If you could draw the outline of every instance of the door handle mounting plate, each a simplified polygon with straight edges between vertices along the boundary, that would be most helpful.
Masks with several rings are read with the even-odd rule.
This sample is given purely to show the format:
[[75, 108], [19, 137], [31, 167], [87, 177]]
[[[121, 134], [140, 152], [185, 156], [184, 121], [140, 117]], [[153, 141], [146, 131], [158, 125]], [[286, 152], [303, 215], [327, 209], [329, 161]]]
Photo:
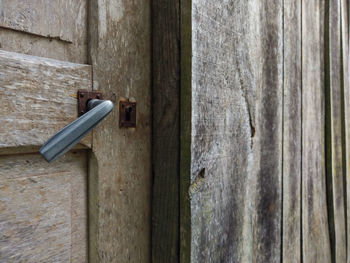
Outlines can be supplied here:
[[84, 114], [88, 111], [87, 104], [88, 100], [95, 99], [97, 99], [102, 100], [103, 98], [102, 93], [97, 91], [78, 90], [78, 95], [77, 93], [78, 99], [78, 117], [82, 116]]

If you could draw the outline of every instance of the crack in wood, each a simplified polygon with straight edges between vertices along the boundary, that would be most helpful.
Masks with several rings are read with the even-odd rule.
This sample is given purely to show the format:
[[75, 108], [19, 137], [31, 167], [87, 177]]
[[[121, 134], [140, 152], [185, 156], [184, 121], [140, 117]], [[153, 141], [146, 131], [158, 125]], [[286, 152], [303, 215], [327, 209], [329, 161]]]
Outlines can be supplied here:
[[60, 36], [55, 36], [39, 34], [27, 31], [14, 28], [5, 26], [4, 25], [0, 25], [0, 28], [21, 33], [28, 35], [45, 38], [50, 40], [57, 40], [65, 43], [72, 44], [73, 44], [73, 41], [66, 39], [65, 39]]

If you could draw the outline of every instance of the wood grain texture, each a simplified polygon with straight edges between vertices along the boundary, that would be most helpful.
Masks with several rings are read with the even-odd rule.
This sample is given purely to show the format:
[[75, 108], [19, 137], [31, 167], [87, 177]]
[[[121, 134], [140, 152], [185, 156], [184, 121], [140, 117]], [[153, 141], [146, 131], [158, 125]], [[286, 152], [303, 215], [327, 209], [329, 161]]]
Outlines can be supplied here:
[[86, 36], [78, 42], [70, 43], [60, 41], [60, 40], [27, 34], [24, 34], [21, 32], [0, 28], [0, 47], [2, 50], [14, 52], [22, 53], [30, 55], [50, 58], [69, 62], [87, 64], [86, 42], [81, 43], [80, 41], [85, 40]]
[[191, 262], [280, 262], [281, 249], [281, 222], [282, 126], [282, 1], [275, 2], [263, 1], [226, 1], [217, 2], [193, 0], [192, 5], [192, 91], [191, 184], [188, 190], [191, 207]]
[[349, 55], [349, 3], [345, 0], [341, 0], [341, 30], [342, 52], [342, 75], [343, 97], [343, 146], [345, 146], [345, 150], [343, 152], [343, 161], [345, 176], [344, 185], [346, 208], [345, 212], [346, 220], [346, 246], [347, 258], [346, 262], [350, 263], [350, 229], [349, 225], [350, 219], [350, 180], [349, 182], [350, 174], [350, 81], [349, 62], [350, 64]]
[[87, 0], [70, 0], [66, 1], [56, 0], [51, 1], [39, 0], [2, 0], [0, 4], [0, 47], [4, 50], [57, 59], [78, 63], [86, 63], [87, 59]]
[[218, 2], [192, 0], [192, 107], [191, 184], [188, 190], [191, 207], [191, 262], [244, 262], [243, 258], [252, 259], [252, 216], [253, 206], [252, 199], [248, 197], [247, 186], [252, 187], [253, 171], [248, 169], [252, 166], [252, 131], [249, 114], [255, 112], [254, 108], [255, 104], [250, 105], [248, 99], [255, 90], [253, 85], [255, 69], [248, 55], [251, 46], [247, 44], [250, 34], [244, 34], [243, 28], [249, 27], [249, 19], [254, 19], [247, 2], [232, 1]]
[[[10, 52], [0, 51], [0, 103], [2, 106], [0, 110], [0, 148], [16, 147], [40, 146], [50, 137], [66, 125], [77, 118], [77, 104], [76, 93], [78, 89], [91, 89], [92, 84], [91, 73], [91, 67], [87, 65], [76, 64], [31, 56]], [[91, 145], [91, 136], [87, 136], [82, 143], [86, 145]]]
[[328, 226], [326, 197], [325, 158], [325, 149], [324, 145], [325, 141], [325, 115], [324, 90], [325, 86], [324, 63], [324, 57], [325, 53], [324, 46], [324, 33], [325, 3], [322, 1], [302, 1], [302, 67], [302, 81], [303, 85], [302, 92], [302, 183], [302, 222], [303, 254], [303, 262], [331, 262], [331, 253]]
[[161, 0], [152, 1], [152, 17], [153, 39], [152, 43], [153, 49], [152, 55], [153, 87], [152, 92], [153, 96], [152, 103], [153, 119], [152, 152], [153, 182], [152, 211], [152, 262], [158, 262], [179, 263], [179, 175], [180, 127], [179, 116], [180, 110], [179, 106], [180, 88], [180, 1], [177, 0], [167, 1], [166, 4]]
[[301, 129], [302, 125], [301, 120], [301, 28], [301, 1], [288, 0], [284, 2], [284, 27], [283, 31], [284, 39], [284, 85], [283, 89], [284, 93], [283, 100], [283, 197], [282, 246], [282, 258], [284, 263], [301, 262], [301, 192]]
[[[44, 0], [2, 0], [0, 3], [0, 26], [28, 33], [51, 38], [56, 38], [62, 40], [62, 41], [73, 42], [74, 31], [80, 29], [76, 26], [83, 22], [78, 19], [84, 20], [84, 15], [86, 12], [86, 0], [80, 0], [79, 1], [73, 0], [64, 1], [56, 0], [52, 0], [48, 2]], [[85, 21], [83, 23], [85, 26]]]
[[151, 114], [151, 33], [150, 1], [110, 0], [112, 1], [98, 0], [91, 1], [89, 21], [91, 25], [89, 38], [91, 61], [93, 68], [94, 89], [102, 90], [105, 98], [115, 98], [116, 104], [120, 97], [134, 99], [137, 103], [137, 128], [120, 129], [118, 125], [119, 121], [118, 110], [114, 110], [93, 132], [93, 154], [90, 159], [89, 182], [89, 223], [90, 243], [89, 250], [90, 262], [149, 262], [151, 258], [150, 236], [151, 230]]
[[256, 218], [254, 234], [253, 262], [281, 262], [282, 202], [282, 113], [283, 67], [283, 8], [282, 1], [276, 1], [272, 2], [267, 0], [260, 2], [259, 15], [259, 46], [259, 53], [254, 62], [259, 66], [259, 74], [257, 76], [258, 86], [256, 98], [257, 99], [256, 116], [256, 141], [254, 147], [255, 168], [257, 179], [255, 194], [256, 202]]
[[180, 44], [180, 48], [181, 52], [180, 57], [180, 85], [181, 83], [180, 92], [180, 242], [179, 257], [181, 263], [186, 263], [191, 261], [191, 242], [192, 238], [191, 227], [191, 204], [188, 189], [189, 191], [191, 180], [191, 154], [192, 140], [191, 136], [192, 130], [192, 0], [188, 1], [180, 1], [180, 35], [181, 39]]
[[343, 111], [342, 102], [343, 98], [342, 89], [343, 84], [342, 75], [342, 63], [341, 22], [341, 2], [338, 0], [329, 0], [329, 13], [325, 13], [329, 15], [328, 33], [329, 41], [328, 45], [329, 59], [327, 64], [328, 68], [326, 69], [329, 73], [329, 83], [326, 83], [328, 92], [325, 95], [330, 97], [326, 100], [330, 104], [326, 106], [329, 111], [329, 117], [326, 124], [329, 128], [325, 131], [329, 131], [326, 135], [329, 139], [330, 145], [326, 145], [328, 149], [327, 156], [327, 176], [330, 180], [327, 181], [327, 187], [331, 187], [331, 191], [328, 193], [332, 202], [328, 202], [328, 210], [329, 226], [331, 237], [332, 255], [334, 262], [346, 262], [346, 233], [344, 189], [343, 158], [343, 146], [342, 135]]
[[37, 154], [2, 156], [0, 161], [0, 262], [7, 262], [87, 262], [87, 231], [86, 158], [86, 152], [75, 152], [67, 154], [57, 162], [55, 166], [49, 164]]
[[[83, 151], [71, 151], [50, 165], [39, 154], [34, 154], [47, 139], [70, 122], [77, 118], [77, 106], [76, 93], [78, 89], [92, 89], [92, 77], [91, 66], [64, 62], [63, 61], [86, 63], [87, 17], [86, 1], [25, 1], [20, 0], [10, 1], [0, 1], [0, 75], [0, 102], [2, 106], [0, 112], [0, 193], [0, 262], [87, 262], [88, 251], [87, 218], [87, 153]], [[92, 136], [89, 135], [81, 142], [90, 148]], [[44, 57], [53, 58], [61, 61], [43, 58]], [[30, 56], [19, 53], [34, 55]]]

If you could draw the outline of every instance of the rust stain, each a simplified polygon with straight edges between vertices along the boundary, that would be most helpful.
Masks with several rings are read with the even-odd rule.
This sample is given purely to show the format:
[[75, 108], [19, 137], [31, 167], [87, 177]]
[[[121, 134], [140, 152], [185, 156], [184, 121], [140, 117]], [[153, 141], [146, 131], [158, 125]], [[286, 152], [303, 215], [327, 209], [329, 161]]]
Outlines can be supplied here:
[[275, 204], [273, 201], [269, 206], [269, 213], [272, 214], [274, 212], [275, 208]]
[[69, 94], [69, 96], [74, 98], [77, 99], [78, 99], [78, 95], [76, 94]]

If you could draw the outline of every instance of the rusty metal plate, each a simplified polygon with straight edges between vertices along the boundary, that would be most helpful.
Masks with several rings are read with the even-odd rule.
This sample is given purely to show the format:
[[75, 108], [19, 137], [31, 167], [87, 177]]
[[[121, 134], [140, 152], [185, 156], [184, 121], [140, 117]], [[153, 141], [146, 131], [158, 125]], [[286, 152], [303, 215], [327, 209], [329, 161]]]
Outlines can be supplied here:
[[78, 95], [77, 93], [78, 99], [78, 115], [79, 117], [85, 113], [87, 112], [87, 102], [92, 99], [103, 99], [102, 94], [101, 92], [93, 91], [82, 90], [78, 90]]
[[119, 127], [129, 128], [134, 127], [136, 127], [136, 102], [124, 101], [120, 101], [119, 106]]

